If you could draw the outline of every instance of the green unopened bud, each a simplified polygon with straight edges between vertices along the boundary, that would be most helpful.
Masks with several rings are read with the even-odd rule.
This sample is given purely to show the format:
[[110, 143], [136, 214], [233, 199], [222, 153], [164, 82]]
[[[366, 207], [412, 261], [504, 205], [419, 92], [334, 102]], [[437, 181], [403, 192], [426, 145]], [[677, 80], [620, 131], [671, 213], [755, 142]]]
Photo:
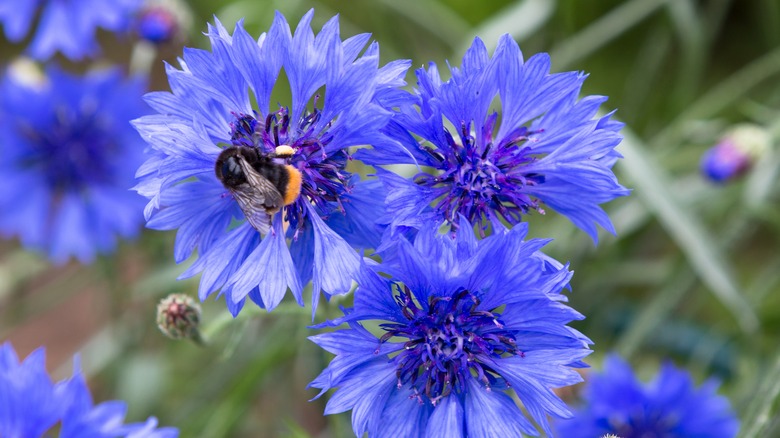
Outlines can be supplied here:
[[201, 311], [200, 304], [186, 294], [172, 294], [161, 300], [157, 307], [157, 324], [161, 331], [167, 336], [172, 339], [191, 339], [199, 344], [203, 344], [203, 340], [199, 332], [198, 327], [200, 323]]

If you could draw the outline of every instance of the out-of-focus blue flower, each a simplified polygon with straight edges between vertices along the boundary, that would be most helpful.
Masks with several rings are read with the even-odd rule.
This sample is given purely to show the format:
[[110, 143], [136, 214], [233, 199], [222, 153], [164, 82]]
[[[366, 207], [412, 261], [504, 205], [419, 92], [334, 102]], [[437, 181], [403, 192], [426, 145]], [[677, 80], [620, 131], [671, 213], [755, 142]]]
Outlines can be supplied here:
[[29, 82], [29, 74], [11, 68], [0, 84], [0, 171], [4, 181], [0, 188], [0, 235], [18, 236], [24, 246], [46, 252], [54, 262], [61, 263], [73, 256], [85, 263], [92, 261], [97, 253], [105, 253], [115, 250], [117, 237], [132, 238], [139, 233], [143, 219], [143, 198], [129, 190], [134, 180], [134, 169], [144, 161], [144, 143], [128, 122], [148, 111], [142, 99], [146, 82], [138, 78], [128, 79], [117, 69], [91, 72], [82, 77], [70, 75], [56, 69], [49, 69], [41, 80]]
[[178, 31], [178, 24], [174, 16], [170, 11], [160, 7], [146, 8], [139, 14], [136, 29], [140, 37], [155, 43], [160, 43], [168, 41], [174, 38]]
[[[369, 188], [345, 171], [349, 147], [387, 143], [379, 131], [392, 116], [384, 107], [407, 94], [397, 90], [410, 63], [398, 60], [379, 68], [378, 44], [373, 43], [359, 56], [370, 39], [366, 33], [341, 41], [337, 17], [328, 21], [316, 38], [310, 27], [313, 11], [304, 15], [293, 36], [284, 17], [278, 12], [269, 31], [256, 40], [238, 23], [232, 36], [219, 22], [209, 28], [212, 51], [185, 48], [180, 70], [170, 67], [167, 72], [172, 92], [148, 93], [147, 101], [159, 114], [135, 120], [135, 126], [151, 146], [151, 157], [139, 170], [137, 191], [151, 199], [147, 207], [148, 227], [156, 229], [178, 229], [175, 246], [175, 261], [182, 262], [197, 249], [199, 258], [183, 276], [188, 277], [202, 272], [199, 295], [202, 300], [220, 288], [233, 315], [238, 314], [247, 296], [270, 311], [280, 302], [289, 286], [297, 302], [302, 305], [301, 287], [313, 279], [315, 309], [321, 289], [328, 295], [347, 293], [360, 259], [350, 244], [376, 246], [378, 238], [372, 222], [383, 212], [383, 192], [367, 195]], [[239, 146], [254, 147], [267, 154], [284, 144], [295, 151], [286, 162], [303, 174], [300, 197], [273, 217], [271, 229], [264, 238], [249, 224], [234, 197], [215, 175], [215, 161], [226, 147]], [[270, 109], [271, 95], [282, 67], [289, 81], [292, 100], [291, 105]]]
[[[353, 431], [357, 436], [388, 437], [465, 437], [538, 435], [537, 429], [528, 417], [550, 434], [547, 416], [569, 418], [570, 411], [551, 389], [577, 383], [582, 379], [573, 368], [585, 366], [580, 360], [590, 353], [588, 339], [565, 324], [584, 317], [563, 303], [567, 298], [560, 294], [572, 275], [568, 269], [537, 251], [548, 241], [539, 239], [524, 241], [527, 229], [525, 223], [478, 241], [465, 219], [455, 239], [427, 227], [418, 233], [413, 244], [402, 238], [397, 247], [385, 252], [386, 262], [372, 269], [361, 270], [354, 308], [345, 310], [345, 316], [317, 327], [349, 323], [349, 328], [310, 337], [313, 342], [337, 356], [309, 386], [326, 390], [338, 388], [326, 405], [326, 415], [352, 410]], [[529, 415], [525, 417], [511, 396], [517, 395]], [[378, 338], [363, 325], [379, 329]], [[390, 280], [377, 273], [389, 274]]]
[[700, 162], [700, 167], [702, 174], [712, 181], [718, 183], [724, 183], [737, 178], [749, 170], [769, 149], [771, 141], [770, 137], [766, 130], [760, 126], [748, 124], [742, 124], [734, 127], [724, 134], [720, 141], [703, 155]]
[[94, 405], [85, 381], [79, 369], [78, 360], [74, 361], [74, 375], [70, 378], [54, 384], [45, 370], [45, 353], [42, 347], [20, 362], [10, 343], [6, 342], [0, 348], [0, 436], [8, 438], [40, 437], [59, 422], [60, 438], [94, 438], [117, 437], [140, 438], [177, 438], [178, 430], [174, 428], [157, 428], [157, 420], [151, 416], [145, 423], [123, 424], [127, 407], [125, 403], [118, 400]]
[[191, 25], [192, 19], [190, 10], [184, 1], [180, 0], [145, 0], [143, 6], [139, 11], [137, 15], [133, 26], [139, 37], [152, 43], [157, 44], [162, 44], [184, 36]]
[[37, 59], [48, 59], [58, 51], [70, 59], [76, 60], [99, 53], [96, 37], [97, 27], [116, 32], [126, 31], [133, 15], [142, 4], [142, 0], [49, 0], [0, 0], [0, 22], [4, 28], [6, 37], [13, 42], [20, 42], [29, 32], [34, 18], [39, 12], [40, 18], [28, 51], [31, 56]]
[[[611, 114], [596, 118], [597, 110], [606, 97], [590, 96], [578, 99], [585, 75], [578, 72], [549, 74], [550, 58], [546, 53], [538, 54], [525, 61], [516, 42], [505, 34], [491, 60], [482, 41], [477, 38], [464, 56], [461, 68], [450, 67], [452, 78], [443, 83], [435, 64], [417, 70], [418, 87], [416, 106], [402, 106], [397, 125], [389, 131], [405, 144], [406, 150], [376, 148], [357, 155], [369, 164], [415, 164], [426, 168], [410, 181], [386, 171], [379, 174], [389, 187], [387, 211], [393, 215], [387, 219], [395, 231], [399, 227], [418, 228], [428, 220], [445, 221], [457, 229], [459, 215], [463, 215], [484, 234], [489, 225], [502, 220], [515, 226], [531, 209], [543, 213], [542, 203], [564, 215], [597, 241], [597, 225], [614, 234], [612, 223], [599, 205], [629, 192], [617, 182], [611, 168], [620, 155], [614, 150], [621, 140], [619, 131], [623, 124], [611, 120]], [[500, 99], [501, 115], [489, 110]]]
[[734, 438], [740, 425], [726, 398], [716, 394], [718, 384], [710, 379], [697, 389], [689, 373], [675, 367], [670, 363], [664, 363], [659, 373], [651, 382], [643, 383], [637, 379], [629, 365], [616, 355], [611, 355], [606, 358], [603, 372], [589, 376], [584, 394], [585, 406], [575, 413], [574, 419], [556, 422], [558, 436], [569, 438], [590, 438], [612, 433], [622, 438], [667, 437]]

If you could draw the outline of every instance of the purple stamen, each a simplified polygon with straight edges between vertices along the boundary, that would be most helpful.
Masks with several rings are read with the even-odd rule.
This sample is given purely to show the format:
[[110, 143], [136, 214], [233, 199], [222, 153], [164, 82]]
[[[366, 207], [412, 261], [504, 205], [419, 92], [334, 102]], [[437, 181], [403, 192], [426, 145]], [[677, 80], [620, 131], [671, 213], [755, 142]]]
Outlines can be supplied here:
[[522, 216], [533, 210], [543, 214], [538, 200], [531, 197], [522, 189], [544, 183], [544, 175], [529, 172], [528, 166], [537, 160], [531, 148], [523, 146], [531, 135], [542, 131], [531, 131], [526, 127], [520, 127], [511, 132], [498, 144], [493, 142], [493, 129], [498, 115], [494, 113], [489, 116], [480, 133], [480, 142], [471, 133], [471, 122], [461, 122], [457, 141], [450, 131], [445, 129], [444, 134], [448, 147], [439, 149], [424, 148], [439, 164], [439, 173], [433, 176], [426, 173], [419, 173], [414, 179], [416, 183], [432, 190], [433, 206], [449, 223], [452, 230], [458, 230], [458, 215], [463, 215], [473, 224], [480, 224], [479, 231], [483, 236], [492, 219], [502, 219], [513, 225], [522, 221]]
[[395, 364], [399, 388], [405, 384], [410, 386], [416, 397], [423, 395], [434, 405], [453, 391], [459, 393], [466, 389], [466, 380], [474, 375], [488, 388], [503, 378], [487, 364], [486, 360], [515, 355], [523, 355], [517, 347], [514, 333], [499, 322], [500, 314], [485, 310], [477, 309], [480, 300], [467, 290], [462, 290], [452, 297], [433, 297], [426, 309], [414, 301], [412, 293], [405, 285], [400, 285], [395, 300], [409, 323], [387, 323], [379, 326], [387, 332], [380, 338], [380, 344], [396, 337], [407, 339], [401, 352], [392, 359]]

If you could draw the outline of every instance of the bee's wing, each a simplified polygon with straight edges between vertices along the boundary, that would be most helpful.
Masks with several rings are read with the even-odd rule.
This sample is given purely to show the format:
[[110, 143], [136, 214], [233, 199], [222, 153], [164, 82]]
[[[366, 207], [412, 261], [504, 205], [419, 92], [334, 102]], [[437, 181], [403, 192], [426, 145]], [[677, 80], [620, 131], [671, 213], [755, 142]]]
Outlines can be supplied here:
[[256, 230], [262, 234], [266, 234], [270, 229], [271, 221], [271, 215], [277, 212], [283, 205], [283, 198], [281, 194], [273, 184], [257, 172], [245, 161], [241, 160], [240, 162], [248, 183], [242, 184], [235, 189], [231, 191], [235, 199], [249, 222]]

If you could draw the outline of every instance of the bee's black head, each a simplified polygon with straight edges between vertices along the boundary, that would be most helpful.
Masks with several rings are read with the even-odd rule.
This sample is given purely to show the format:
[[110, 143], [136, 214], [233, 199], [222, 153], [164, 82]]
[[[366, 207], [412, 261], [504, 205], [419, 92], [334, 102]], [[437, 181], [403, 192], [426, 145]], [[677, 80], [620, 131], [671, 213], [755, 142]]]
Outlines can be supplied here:
[[229, 147], [222, 151], [215, 163], [215, 172], [218, 179], [228, 188], [234, 188], [242, 184], [246, 183], [247, 179], [241, 164], [241, 161], [247, 162], [252, 159], [253, 151], [247, 151], [245, 147]]

